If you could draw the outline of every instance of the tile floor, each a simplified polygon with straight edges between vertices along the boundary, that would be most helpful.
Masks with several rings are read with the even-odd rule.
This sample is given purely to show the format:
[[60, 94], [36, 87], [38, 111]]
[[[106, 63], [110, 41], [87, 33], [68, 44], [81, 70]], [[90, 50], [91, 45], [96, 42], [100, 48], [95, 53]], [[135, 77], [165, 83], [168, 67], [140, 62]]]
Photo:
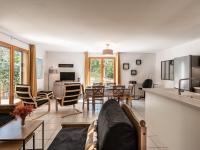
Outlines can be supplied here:
[[[51, 112], [39, 118], [40, 120], [44, 120], [45, 124], [45, 133], [44, 135], [45, 149], [47, 149], [61, 128], [61, 123], [70, 122], [80, 122], [82, 121], [87, 122], [91, 122], [98, 117], [98, 114], [100, 110], [101, 106], [101, 104], [97, 104], [95, 112], [92, 112], [92, 110], [87, 111], [86, 108], [82, 113], [75, 115], [68, 116], [64, 118], [60, 117], [66, 112], [67, 109], [67, 112], [72, 112], [74, 111], [72, 106], [59, 107], [59, 113], [56, 113], [55, 108], [55, 102], [53, 99], [51, 102]], [[147, 150], [168, 150], [168, 148], [161, 143], [157, 135], [151, 133], [151, 131], [148, 131], [148, 126], [147, 129]], [[145, 117], [145, 104], [143, 100], [135, 100], [137, 101], [133, 101], [132, 106], [133, 109], [137, 112], [140, 117], [144, 119]], [[41, 128], [36, 129], [36, 148], [41, 148]], [[46, 107], [45, 105], [35, 111], [31, 117], [26, 120], [28, 120], [34, 118], [34, 115], [47, 111], [47, 105]], [[32, 140], [31, 140], [26, 144], [26, 148], [32, 149]], [[76, 108], [82, 111], [82, 102], [80, 101], [76, 106]]]

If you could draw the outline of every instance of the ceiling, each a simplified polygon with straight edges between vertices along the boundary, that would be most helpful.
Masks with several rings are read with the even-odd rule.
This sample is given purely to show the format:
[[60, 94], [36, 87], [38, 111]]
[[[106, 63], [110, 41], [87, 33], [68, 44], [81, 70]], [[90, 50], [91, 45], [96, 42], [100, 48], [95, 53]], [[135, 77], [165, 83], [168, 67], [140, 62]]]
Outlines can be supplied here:
[[111, 48], [116, 51], [125, 52], [154, 52], [165, 49], [187, 42], [198, 39], [200, 36], [200, 0], [0, 0], [0, 27], [22, 39], [40, 45], [49, 51], [88, 51], [101, 52], [107, 43], [109, 43]]

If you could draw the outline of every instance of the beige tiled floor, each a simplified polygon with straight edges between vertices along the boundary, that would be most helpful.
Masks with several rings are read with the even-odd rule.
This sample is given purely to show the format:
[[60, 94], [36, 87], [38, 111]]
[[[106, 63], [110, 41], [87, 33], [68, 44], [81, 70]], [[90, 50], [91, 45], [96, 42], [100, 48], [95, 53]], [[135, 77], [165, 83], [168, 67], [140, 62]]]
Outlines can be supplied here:
[[[97, 104], [97, 106], [95, 112], [90, 111], [92, 110], [87, 111], [86, 108], [82, 113], [75, 115], [68, 116], [64, 118], [62, 118], [63, 114], [68, 113], [70, 113], [74, 111], [72, 106], [59, 107], [59, 111], [60, 112], [56, 113], [55, 108], [55, 102], [53, 99], [51, 102], [51, 112], [39, 118], [40, 120], [44, 120], [45, 124], [45, 132], [44, 136], [45, 142], [44, 140], [45, 145], [45, 149], [47, 149], [61, 128], [61, 123], [70, 122], [80, 122], [82, 121], [87, 122], [91, 122], [97, 118], [101, 107], [101, 104]], [[168, 148], [166, 147], [160, 142], [158, 137], [150, 132], [147, 126], [147, 150], [168, 150]], [[144, 101], [142, 100], [136, 100], [138, 101], [133, 101], [133, 105], [132, 108], [143, 118], [145, 118], [145, 112]], [[36, 148], [41, 148], [41, 128], [36, 129]], [[32, 114], [33, 115], [26, 120], [28, 120], [33, 118], [39, 114], [45, 113], [47, 110], [47, 106], [43, 106], [40, 108]], [[82, 104], [80, 101], [76, 107], [78, 110], [82, 111]], [[26, 147], [31, 149], [32, 147], [32, 140], [30, 140], [26, 145]]]

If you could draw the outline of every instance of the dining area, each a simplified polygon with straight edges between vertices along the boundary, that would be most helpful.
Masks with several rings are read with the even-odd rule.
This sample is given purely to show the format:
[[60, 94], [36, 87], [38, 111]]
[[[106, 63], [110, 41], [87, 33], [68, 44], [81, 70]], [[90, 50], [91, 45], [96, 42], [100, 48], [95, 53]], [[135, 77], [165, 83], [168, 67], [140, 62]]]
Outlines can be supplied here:
[[125, 85], [117, 85], [114, 83], [108, 83], [104, 85], [101, 83], [95, 83], [91, 86], [86, 86], [85, 89], [83, 85], [81, 85], [81, 87], [83, 100], [83, 104], [82, 106], [83, 110], [86, 106], [88, 111], [90, 109], [90, 105], [92, 106], [92, 110], [95, 111], [95, 108], [96, 104], [102, 104], [109, 99], [114, 99], [119, 103], [125, 103], [131, 106], [132, 106], [132, 100], [136, 99], [135, 98], [134, 91], [134, 86], [133, 84], [129, 84], [127, 88]]

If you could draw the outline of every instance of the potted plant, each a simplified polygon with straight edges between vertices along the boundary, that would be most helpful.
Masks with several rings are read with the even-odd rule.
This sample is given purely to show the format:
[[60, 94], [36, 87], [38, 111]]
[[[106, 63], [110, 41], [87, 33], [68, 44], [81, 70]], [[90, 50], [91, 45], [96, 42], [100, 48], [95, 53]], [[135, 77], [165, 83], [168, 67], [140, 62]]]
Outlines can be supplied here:
[[28, 105], [20, 104], [16, 106], [14, 110], [14, 111], [10, 114], [16, 118], [18, 115], [21, 119], [21, 125], [24, 126], [25, 124], [25, 119], [27, 115], [30, 115], [33, 110], [33, 106], [32, 105]]

